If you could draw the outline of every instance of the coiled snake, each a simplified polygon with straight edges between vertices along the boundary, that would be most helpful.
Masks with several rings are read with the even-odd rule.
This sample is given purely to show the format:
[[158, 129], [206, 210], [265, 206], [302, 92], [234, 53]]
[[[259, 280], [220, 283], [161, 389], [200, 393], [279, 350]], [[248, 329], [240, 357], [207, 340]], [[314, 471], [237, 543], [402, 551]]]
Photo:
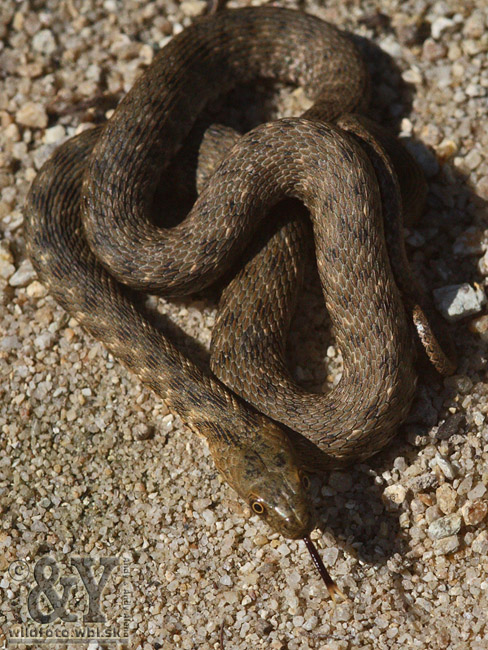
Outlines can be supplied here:
[[[423, 184], [414, 173], [399, 185], [393, 166], [416, 170], [414, 165], [389, 137], [363, 118], [337, 117], [363, 109], [368, 95], [368, 76], [349, 37], [316, 18], [286, 9], [265, 7], [231, 10], [200, 19], [176, 37], [160, 53], [116, 109], [109, 122], [66, 141], [41, 169], [27, 197], [26, 232], [29, 253], [41, 278], [59, 303], [172, 407], [192, 429], [205, 437], [222, 476], [274, 529], [291, 538], [306, 537], [314, 526], [307, 471], [373, 455], [392, 437], [409, 410], [416, 383], [410, 311], [423, 334], [429, 353], [442, 372], [452, 369], [430, 333], [405, 258], [401, 236], [402, 200]], [[306, 230], [300, 218], [287, 217], [266, 245], [255, 251], [223, 296], [224, 305], [216, 326], [220, 336], [211, 367], [231, 388], [199, 368], [150, 323], [132, 292], [139, 289], [179, 296], [205, 287], [226, 271], [276, 204], [286, 197], [298, 198], [310, 211], [320, 278], [335, 337], [344, 357], [344, 374], [339, 384], [325, 395], [310, 395], [294, 384], [283, 360], [284, 341], [299, 278]], [[268, 122], [238, 138], [221, 129], [230, 149], [203, 187], [188, 217], [172, 228], [156, 228], [150, 214], [156, 184], [207, 103], [234, 85], [262, 77], [303, 86], [314, 100], [313, 106], [301, 117]], [[389, 260], [381, 215], [392, 250]]]

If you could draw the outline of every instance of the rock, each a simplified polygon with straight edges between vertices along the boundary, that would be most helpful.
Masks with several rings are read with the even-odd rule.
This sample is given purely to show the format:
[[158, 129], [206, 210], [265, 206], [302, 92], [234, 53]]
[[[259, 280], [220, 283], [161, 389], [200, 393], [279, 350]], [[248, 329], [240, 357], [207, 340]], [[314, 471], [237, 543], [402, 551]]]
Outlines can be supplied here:
[[386, 487], [383, 493], [383, 499], [387, 504], [396, 508], [404, 502], [406, 497], [407, 490], [402, 484], [396, 484]]
[[439, 310], [446, 319], [451, 322], [457, 321], [480, 312], [486, 302], [486, 297], [483, 289], [479, 286], [473, 287], [467, 283], [457, 285], [450, 285], [434, 290], [433, 294], [436, 305]]
[[456, 470], [452, 464], [440, 455], [437, 455], [434, 460], [436, 465], [437, 465], [447, 479], [452, 480], [456, 477]]
[[463, 506], [461, 511], [464, 521], [466, 525], [476, 525], [480, 523], [486, 516], [488, 512], [488, 501], [485, 499], [477, 499], [473, 501], [467, 501]]
[[456, 434], [465, 423], [466, 417], [461, 413], [455, 413], [449, 417], [443, 422], [439, 426], [435, 435], [436, 439], [441, 440], [448, 440], [451, 436]]
[[2, 349], [8, 352], [17, 349], [21, 347], [21, 344], [17, 336], [13, 335], [4, 336], [0, 342], [0, 345]]
[[482, 161], [482, 157], [479, 151], [475, 149], [471, 149], [468, 153], [464, 158], [466, 166], [472, 171], [473, 171], [479, 166]]
[[455, 25], [454, 20], [444, 17], [445, 16], [440, 16], [432, 23], [431, 28], [431, 34], [434, 39], [437, 40], [440, 38], [443, 32], [449, 29], [450, 31]]
[[422, 50], [422, 56], [425, 60], [430, 61], [435, 61], [441, 59], [445, 57], [447, 53], [447, 48], [441, 43], [439, 43], [434, 40], [430, 38], [424, 42]]
[[473, 11], [471, 15], [467, 19], [464, 25], [463, 31], [463, 35], [468, 38], [477, 39], [481, 38], [485, 32], [486, 28], [485, 19], [485, 12], [479, 11]]
[[35, 347], [41, 350], [49, 349], [52, 345], [56, 337], [55, 334], [48, 331], [41, 334], [34, 338], [34, 343]]
[[437, 476], [433, 473], [419, 475], [413, 478], [408, 482], [408, 486], [411, 491], [415, 494], [428, 491], [428, 490], [438, 486], [439, 480]]
[[26, 287], [26, 293], [29, 297], [34, 298], [44, 297], [47, 293], [47, 289], [39, 281], [35, 280]]
[[321, 551], [322, 558], [325, 564], [330, 567], [334, 566], [337, 560], [339, 553], [339, 549], [336, 547], [329, 547]]
[[454, 156], [458, 151], [458, 146], [456, 142], [450, 139], [443, 139], [440, 143], [436, 148], [436, 152], [441, 162], [445, 162]]
[[453, 488], [447, 482], [437, 488], [436, 492], [437, 504], [439, 508], [443, 513], [447, 515], [453, 513], [456, 507], [457, 494]]
[[184, 14], [191, 17], [195, 17], [201, 15], [205, 9], [207, 5], [204, 0], [182, 0], [180, 7]]
[[462, 520], [460, 515], [456, 513], [446, 516], [440, 518], [431, 523], [428, 529], [428, 533], [432, 540], [437, 540], [442, 539], [455, 534], [459, 532]]
[[469, 327], [470, 331], [479, 335], [480, 335], [481, 339], [488, 342], [488, 315], [484, 315], [474, 319], [470, 322]]
[[478, 264], [477, 264], [480, 274], [484, 276], [488, 276], [488, 251], [478, 260]]
[[474, 500], [480, 498], [484, 496], [487, 490], [487, 489], [483, 482], [479, 481], [468, 493], [467, 495], [469, 500]]
[[34, 102], [27, 102], [22, 108], [18, 110], [15, 117], [17, 122], [18, 123], [24, 126], [32, 128], [45, 128], [48, 123], [48, 116], [42, 104]]
[[35, 34], [32, 40], [32, 48], [36, 51], [45, 54], [49, 55], [53, 53], [56, 49], [56, 42], [54, 37], [51, 31], [47, 29], [44, 29]]
[[451, 535], [451, 536], [438, 540], [434, 541], [434, 552], [436, 556], [442, 555], [446, 555], [454, 552], [459, 549], [460, 544], [459, 539], [457, 535]]
[[12, 276], [15, 271], [14, 259], [7, 241], [3, 240], [0, 244], [0, 278], [7, 280]]
[[9, 284], [14, 287], [25, 287], [38, 276], [32, 266], [30, 259], [25, 259], [21, 264], [18, 270], [11, 276], [9, 280]]
[[453, 251], [456, 256], [464, 257], [474, 255], [480, 255], [487, 250], [488, 240], [488, 233], [475, 227], [469, 227], [460, 235], [456, 239], [453, 245]]
[[466, 395], [472, 390], [473, 386], [473, 382], [468, 376], [464, 375], [452, 375], [444, 379], [444, 384], [446, 388], [452, 388], [464, 395]]
[[20, 131], [16, 123], [8, 125], [4, 130], [4, 133], [7, 139], [11, 141], [12, 142], [19, 142], [21, 139]]
[[488, 531], [484, 530], [476, 537], [472, 543], [471, 547], [473, 551], [480, 554], [484, 556], [488, 555]]
[[64, 127], [60, 125], [55, 126], [50, 128], [45, 131], [43, 140], [45, 144], [53, 144], [60, 143], [66, 136], [66, 132]]

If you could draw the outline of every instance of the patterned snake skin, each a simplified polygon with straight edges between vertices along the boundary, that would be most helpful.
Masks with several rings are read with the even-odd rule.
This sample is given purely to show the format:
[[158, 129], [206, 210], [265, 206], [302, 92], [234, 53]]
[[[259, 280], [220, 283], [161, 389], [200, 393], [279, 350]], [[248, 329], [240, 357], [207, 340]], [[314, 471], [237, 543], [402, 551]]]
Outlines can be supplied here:
[[[402, 231], [400, 187], [382, 145], [396, 160], [395, 146], [377, 139], [365, 120], [348, 118], [330, 123], [341, 115], [363, 109], [368, 95], [368, 77], [350, 38], [317, 18], [284, 9], [261, 7], [226, 11], [199, 20], [176, 37], [160, 52], [105, 125], [78, 135], [62, 145], [40, 171], [31, 188], [26, 205], [26, 234], [29, 253], [41, 278], [57, 301], [87, 330], [170, 405], [194, 431], [205, 437], [222, 476], [274, 529], [289, 537], [305, 537], [314, 525], [306, 472], [374, 454], [392, 437], [409, 410], [415, 389], [414, 348], [410, 311], [419, 310], [414, 297], [406, 297], [405, 308], [397, 284], [408, 294], [409, 275], [397, 261], [404, 263], [403, 245], [394, 236]], [[157, 228], [149, 215], [157, 183], [205, 106], [232, 86], [263, 77], [303, 86], [315, 102], [303, 116], [262, 124], [239, 139], [230, 137], [229, 151], [205, 185], [187, 218], [172, 228]], [[344, 374], [337, 387], [323, 395], [310, 395], [293, 383], [283, 361], [284, 341], [296, 293], [307, 230], [301, 219], [286, 214], [264, 248], [255, 244], [256, 227], [267, 219], [272, 207], [289, 196], [300, 200], [310, 212], [320, 278], [334, 333], [344, 359]], [[229, 268], [249, 242], [255, 242], [245, 267], [224, 294], [211, 367], [233, 390], [189, 360], [147, 319], [134, 290], [180, 295], [206, 287]], [[399, 248], [389, 261], [381, 214], [385, 214], [388, 243]], [[250, 406], [235, 394], [240, 394], [257, 407]]]

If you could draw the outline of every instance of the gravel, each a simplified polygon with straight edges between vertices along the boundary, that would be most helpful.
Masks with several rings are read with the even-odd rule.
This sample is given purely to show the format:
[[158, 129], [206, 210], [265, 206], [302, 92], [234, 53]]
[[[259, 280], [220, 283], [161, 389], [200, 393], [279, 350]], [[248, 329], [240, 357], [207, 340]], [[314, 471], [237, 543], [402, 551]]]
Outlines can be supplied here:
[[[61, 576], [76, 576], [72, 558], [118, 556], [120, 561], [101, 596], [107, 622], [122, 626], [126, 615], [132, 649], [218, 649], [221, 624], [226, 648], [365, 650], [414, 648], [480, 650], [488, 646], [488, 385], [486, 377], [488, 326], [484, 296], [488, 281], [487, 244], [488, 155], [487, 104], [488, 3], [480, 0], [473, 11], [461, 0], [384, 0], [380, 3], [305, 0], [299, 7], [367, 38], [359, 43], [370, 57], [374, 80], [373, 107], [375, 114], [398, 131], [429, 177], [429, 195], [424, 217], [406, 230], [409, 258], [428, 291], [468, 286], [480, 296], [475, 312], [465, 305], [462, 319], [449, 325], [460, 354], [457, 375], [444, 381], [419, 359], [419, 396], [411, 416], [389, 448], [370, 461], [313, 480], [321, 526], [312, 534], [330, 571], [350, 600], [333, 606], [302, 545], [273, 535], [221, 481], [203, 442], [191, 434], [174, 415], [54, 303], [26, 261], [21, 212], [27, 190], [39, 167], [58, 143], [107, 116], [159, 49], [202, 11], [202, 2], [86, 0], [62, 3], [52, 0], [35, 4], [5, 0], [0, 9], [0, 333], [0, 571], [0, 642], [15, 624], [30, 622], [25, 596], [36, 584], [32, 574], [36, 560], [48, 554], [58, 562]], [[290, 364], [306, 386], [315, 390], [339, 380], [341, 357], [327, 334], [327, 319], [312, 277], [293, 324], [290, 339]], [[185, 331], [207, 347], [214, 318], [214, 300], [200, 297], [157, 304]], [[79, 578], [69, 609], [79, 617], [86, 611], [87, 599]], [[300, 108], [300, 92], [282, 104]]]

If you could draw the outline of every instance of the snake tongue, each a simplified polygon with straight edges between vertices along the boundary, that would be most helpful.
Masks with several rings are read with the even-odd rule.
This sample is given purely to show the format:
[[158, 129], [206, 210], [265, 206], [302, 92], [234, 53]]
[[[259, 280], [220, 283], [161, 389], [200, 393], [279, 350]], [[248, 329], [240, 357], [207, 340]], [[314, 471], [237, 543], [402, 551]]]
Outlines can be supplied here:
[[331, 577], [322, 561], [317, 549], [308, 535], [307, 535], [302, 538], [312, 558], [314, 564], [323, 580], [334, 603], [337, 602], [336, 595], [338, 595], [345, 600], [347, 598], [335, 582]]

